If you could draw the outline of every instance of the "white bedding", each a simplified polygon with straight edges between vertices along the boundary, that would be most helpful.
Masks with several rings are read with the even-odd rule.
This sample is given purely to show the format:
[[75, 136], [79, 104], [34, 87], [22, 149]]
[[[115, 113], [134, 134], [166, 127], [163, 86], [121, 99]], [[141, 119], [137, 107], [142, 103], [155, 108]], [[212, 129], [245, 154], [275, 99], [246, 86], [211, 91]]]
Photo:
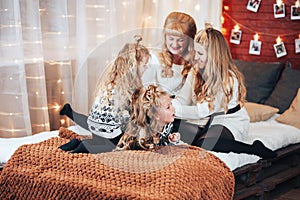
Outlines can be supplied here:
[[[248, 137], [245, 142], [251, 144], [252, 144], [254, 140], [261, 140], [269, 149], [275, 150], [286, 146], [290, 144], [300, 143], [300, 129], [287, 125], [278, 122], [274, 119], [279, 115], [274, 115], [273, 117], [266, 121], [251, 123]], [[6, 163], [18, 147], [24, 144], [30, 144], [39, 142], [48, 139], [52, 137], [58, 137], [58, 131], [53, 131], [49, 132], [44, 132], [30, 136], [19, 138], [0, 138], [0, 162]], [[225, 162], [230, 169], [233, 170], [244, 165], [257, 162], [261, 158], [255, 155], [231, 153], [227, 153], [211, 152], [220, 158], [224, 162]], [[68, 128], [77, 133], [84, 134], [89, 134], [89, 132], [83, 129], [78, 126], [73, 126]]]

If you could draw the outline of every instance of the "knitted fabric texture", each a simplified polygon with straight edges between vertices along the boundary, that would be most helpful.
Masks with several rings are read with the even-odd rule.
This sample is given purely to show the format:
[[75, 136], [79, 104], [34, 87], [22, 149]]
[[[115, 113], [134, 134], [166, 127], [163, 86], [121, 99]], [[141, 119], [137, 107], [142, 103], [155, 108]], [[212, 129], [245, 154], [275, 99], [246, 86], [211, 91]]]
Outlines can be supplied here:
[[93, 137], [90, 135], [80, 135], [76, 133], [71, 130], [68, 129], [64, 127], [60, 127], [59, 130], [59, 137], [72, 140], [73, 139], [83, 140], [84, 139], [90, 139]]
[[144, 151], [127, 151], [111, 152], [93, 155], [94, 154], [71, 154], [58, 148], [61, 145], [69, 141], [64, 138], [51, 138], [42, 142], [28, 145], [24, 145], [18, 148], [5, 166], [0, 176], [0, 199], [94, 199], [189, 199], [198, 199], [217, 200], [232, 199], [234, 191], [234, 175], [230, 170], [220, 159], [209, 153], [197, 147], [183, 146], [171, 146], [162, 148], [156, 152]]

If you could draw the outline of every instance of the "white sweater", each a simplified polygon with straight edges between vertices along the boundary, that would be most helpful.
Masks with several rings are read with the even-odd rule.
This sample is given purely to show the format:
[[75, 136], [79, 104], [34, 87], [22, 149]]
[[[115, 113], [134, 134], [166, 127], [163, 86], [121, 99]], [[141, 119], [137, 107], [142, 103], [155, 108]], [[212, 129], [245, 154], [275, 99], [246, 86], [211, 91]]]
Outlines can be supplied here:
[[182, 77], [181, 72], [183, 68], [183, 65], [179, 65], [175, 64], [172, 65], [173, 75], [173, 76], [169, 78], [165, 78], [161, 76], [162, 69], [163, 69], [159, 60], [155, 54], [151, 52], [151, 57], [149, 61], [148, 67], [144, 73], [142, 77], [142, 82], [145, 87], [146, 87], [151, 84], [152, 84], [156, 85], [160, 87], [171, 95], [175, 95], [179, 92], [181, 88], [177, 89], [177, 87], [181, 84], [182, 80]]
[[[200, 103], [196, 102], [196, 98], [195, 94], [193, 90], [194, 80], [194, 73], [190, 72], [185, 83], [180, 92], [172, 102], [172, 103], [175, 108], [175, 113], [178, 118], [185, 119], [193, 123], [199, 123], [200, 119], [204, 118], [216, 112], [224, 112], [224, 108], [220, 107], [222, 98], [224, 95], [223, 91], [220, 91], [214, 102], [214, 110], [209, 112], [208, 102]], [[222, 125], [229, 129], [237, 141], [242, 141], [247, 133], [249, 128], [250, 119], [246, 110], [243, 106], [240, 110], [234, 113], [215, 116], [211, 124], [217, 124]], [[238, 83], [236, 78], [234, 78], [233, 93], [232, 99], [229, 103], [228, 108], [229, 109], [236, 107], [239, 103], [238, 98]]]

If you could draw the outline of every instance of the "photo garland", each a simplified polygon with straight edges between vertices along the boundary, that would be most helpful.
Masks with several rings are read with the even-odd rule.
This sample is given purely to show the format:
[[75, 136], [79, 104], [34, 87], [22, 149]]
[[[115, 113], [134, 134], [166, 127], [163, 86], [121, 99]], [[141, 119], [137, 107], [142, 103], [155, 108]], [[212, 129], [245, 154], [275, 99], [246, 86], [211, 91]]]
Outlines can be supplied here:
[[253, 12], [257, 12], [261, 2], [261, 0], [249, 0], [247, 5], [247, 9]]
[[[249, 49], [249, 54], [256, 55], [260, 55], [262, 46], [262, 42], [257, 40], [256, 37], [254, 40], [250, 40]], [[280, 3], [280, 1], [277, 1], [277, 3], [273, 5], [274, 18], [284, 18], [285, 16], [285, 5], [284, 3]], [[241, 42], [242, 34], [242, 30], [233, 29], [231, 30], [230, 39], [230, 43], [236, 44], [240, 44]], [[287, 51], [285, 47], [283, 42], [278, 43], [273, 45], [275, 53], [277, 58], [283, 57], [283, 56], [287, 55]], [[291, 20], [300, 20], [300, 6], [299, 4], [300, 0], [297, 0], [295, 5], [291, 5]], [[248, 0], [247, 6], [247, 10], [254, 12], [258, 12], [261, 2], [261, 0]], [[300, 33], [299, 35], [299, 39], [295, 39], [295, 53], [300, 53]], [[242, 24], [238, 23], [233, 19], [229, 16], [231, 19], [239, 25], [243, 26]]]
[[300, 6], [291, 6], [291, 20], [299, 20], [300, 18]]
[[299, 39], [295, 39], [295, 53], [300, 53], [300, 37]]
[[240, 30], [238, 30], [232, 29], [230, 37], [230, 42], [234, 44], [240, 44], [242, 35], [242, 31]]
[[249, 49], [249, 54], [258, 55], [260, 55], [262, 42], [260, 41], [255, 40], [251, 40], [250, 42]]
[[277, 58], [283, 57], [283, 56], [287, 55], [287, 51], [286, 50], [283, 42], [281, 42], [277, 44], [274, 44], [274, 48], [275, 52]]
[[274, 17], [277, 18], [284, 18], [285, 16], [285, 4], [281, 3], [282, 4], [275, 4], [273, 5], [274, 11]]

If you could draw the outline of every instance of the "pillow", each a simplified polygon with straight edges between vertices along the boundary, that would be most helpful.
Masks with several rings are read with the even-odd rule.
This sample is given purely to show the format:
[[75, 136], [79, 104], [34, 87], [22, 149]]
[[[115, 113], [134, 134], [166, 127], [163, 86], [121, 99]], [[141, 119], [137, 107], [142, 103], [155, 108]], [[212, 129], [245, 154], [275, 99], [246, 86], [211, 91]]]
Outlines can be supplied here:
[[248, 113], [250, 118], [250, 122], [253, 122], [264, 121], [270, 118], [275, 114], [278, 113], [279, 109], [266, 105], [249, 102], [246, 102], [245, 105], [244, 105]]
[[282, 73], [282, 74], [278, 82], [269, 98], [263, 103], [274, 107], [279, 108], [279, 114], [283, 113], [286, 109], [288, 109], [293, 100], [297, 93], [299, 87], [300, 89], [300, 71], [291, 68], [290, 66], [286, 66]]
[[292, 102], [291, 106], [285, 112], [275, 119], [276, 120], [279, 122], [286, 124], [291, 125], [295, 127], [300, 129], [300, 88], [299, 88], [296, 96]]
[[247, 102], [264, 103], [266, 99], [270, 96], [278, 80], [284, 66], [283, 63], [277, 62], [251, 62], [239, 60], [233, 60], [239, 70], [245, 77], [245, 83], [247, 91], [246, 98]]

